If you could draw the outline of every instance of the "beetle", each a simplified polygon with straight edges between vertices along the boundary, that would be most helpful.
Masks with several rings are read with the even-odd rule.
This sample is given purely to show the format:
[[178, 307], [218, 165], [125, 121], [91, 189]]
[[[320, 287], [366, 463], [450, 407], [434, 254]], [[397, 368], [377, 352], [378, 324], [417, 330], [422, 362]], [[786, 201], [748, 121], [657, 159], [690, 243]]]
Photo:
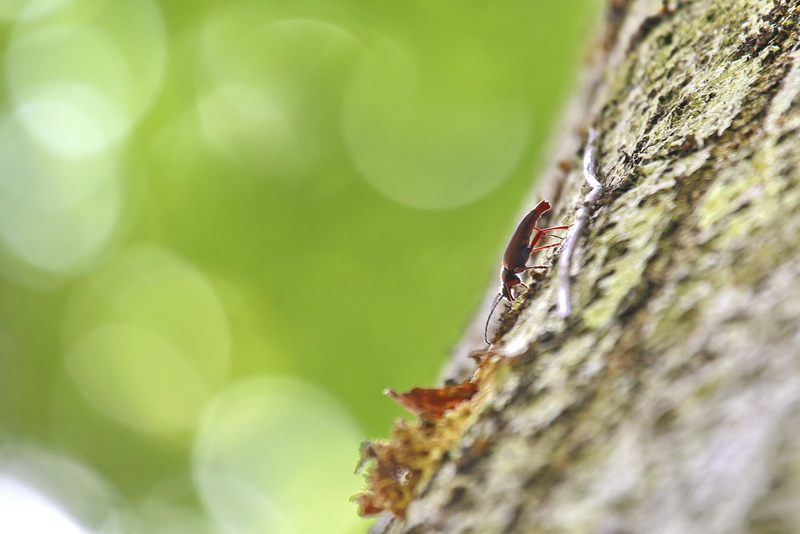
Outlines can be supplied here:
[[491, 344], [488, 338], [488, 326], [492, 315], [499, 301], [504, 298], [512, 304], [515, 299], [511, 289], [515, 286], [521, 286], [527, 290], [527, 285], [521, 281], [519, 274], [525, 271], [535, 269], [546, 269], [546, 266], [525, 266], [532, 253], [561, 245], [558, 243], [536, 246], [543, 237], [564, 238], [547, 233], [551, 231], [568, 229], [570, 226], [562, 226], [550, 227], [541, 229], [536, 226], [541, 216], [552, 207], [547, 200], [542, 200], [522, 218], [511, 237], [505, 250], [502, 261], [502, 267], [500, 275], [501, 283], [500, 291], [495, 299], [485, 326], [485, 339], [487, 344]]

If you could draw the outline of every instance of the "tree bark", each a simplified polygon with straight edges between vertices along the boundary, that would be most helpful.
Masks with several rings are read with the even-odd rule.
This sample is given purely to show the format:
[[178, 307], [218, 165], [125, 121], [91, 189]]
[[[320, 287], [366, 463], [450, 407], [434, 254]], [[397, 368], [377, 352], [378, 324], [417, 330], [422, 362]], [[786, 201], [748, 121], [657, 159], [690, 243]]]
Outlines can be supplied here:
[[[587, 192], [579, 163], [588, 127], [598, 131], [597, 170], [605, 188], [576, 247], [570, 286], [572, 312], [566, 319], [557, 313], [558, 251], [549, 255], [554, 267], [536, 278], [508, 329], [490, 350], [509, 358], [506, 372], [476, 408], [459, 441], [415, 495], [404, 516], [378, 528], [391, 533], [800, 533], [800, 152], [800, 2], [788, 0], [613, 0], [608, 7], [593, 55], [556, 143], [554, 161], [537, 196], [555, 204], [546, 225], [571, 223]], [[484, 313], [482, 309], [448, 372], [463, 376], [465, 353], [482, 347]]]

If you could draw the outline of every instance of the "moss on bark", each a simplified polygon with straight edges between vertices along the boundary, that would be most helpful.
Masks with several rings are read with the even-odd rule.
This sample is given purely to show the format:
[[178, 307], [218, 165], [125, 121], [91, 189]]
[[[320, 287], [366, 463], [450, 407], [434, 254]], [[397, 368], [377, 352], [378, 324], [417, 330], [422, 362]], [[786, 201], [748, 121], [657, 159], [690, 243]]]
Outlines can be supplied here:
[[800, 3], [786, 0], [705, 0], [666, 2], [631, 0], [611, 5], [599, 50], [575, 103], [572, 124], [561, 143], [572, 151], [555, 157], [574, 161], [573, 171], [546, 176], [545, 189], [558, 192], [556, 220], [569, 222], [585, 193], [575, 142], [590, 124], [599, 131], [598, 171], [607, 188], [573, 262], [572, 315], [565, 320], [555, 314], [556, 273], [542, 275], [514, 324], [494, 349], [514, 359], [507, 378], [408, 509], [407, 516], [386, 528], [391, 533], [447, 533], [800, 532], [800, 278]]

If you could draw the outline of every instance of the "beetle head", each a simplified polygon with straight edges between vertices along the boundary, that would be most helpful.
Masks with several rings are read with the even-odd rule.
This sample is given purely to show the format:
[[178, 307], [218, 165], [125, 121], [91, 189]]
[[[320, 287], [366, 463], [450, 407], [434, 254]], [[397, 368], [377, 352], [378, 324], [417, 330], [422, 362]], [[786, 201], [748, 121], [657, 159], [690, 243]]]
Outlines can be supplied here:
[[500, 294], [504, 298], [510, 302], [514, 301], [513, 295], [511, 293], [511, 288], [516, 285], [521, 284], [521, 281], [518, 275], [512, 271], [504, 268], [501, 273], [501, 282], [502, 282]]

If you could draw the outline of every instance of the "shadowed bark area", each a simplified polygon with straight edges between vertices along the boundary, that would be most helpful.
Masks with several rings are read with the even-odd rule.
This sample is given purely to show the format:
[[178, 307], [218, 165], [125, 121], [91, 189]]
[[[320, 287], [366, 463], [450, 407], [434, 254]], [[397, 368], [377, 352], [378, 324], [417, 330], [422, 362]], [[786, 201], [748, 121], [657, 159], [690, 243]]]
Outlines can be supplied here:
[[[579, 163], [587, 126], [598, 130], [597, 171], [606, 188], [574, 256], [571, 290], [572, 313], [566, 320], [556, 313], [557, 267], [538, 275], [515, 320], [491, 350], [510, 357], [506, 373], [491, 395], [485, 395], [459, 442], [417, 494], [403, 518], [392, 521], [386, 533], [678, 533], [800, 533], [800, 85], [800, 1], [704, 0], [670, 2], [621, 0], [609, 4], [594, 56], [565, 124], [554, 160], [568, 160], [572, 171], [553, 167], [536, 197], [549, 198], [555, 207], [546, 224], [569, 223], [586, 193]], [[484, 316], [480, 314], [463, 347], [480, 349]], [[550, 262], [558, 251], [539, 259]]]

